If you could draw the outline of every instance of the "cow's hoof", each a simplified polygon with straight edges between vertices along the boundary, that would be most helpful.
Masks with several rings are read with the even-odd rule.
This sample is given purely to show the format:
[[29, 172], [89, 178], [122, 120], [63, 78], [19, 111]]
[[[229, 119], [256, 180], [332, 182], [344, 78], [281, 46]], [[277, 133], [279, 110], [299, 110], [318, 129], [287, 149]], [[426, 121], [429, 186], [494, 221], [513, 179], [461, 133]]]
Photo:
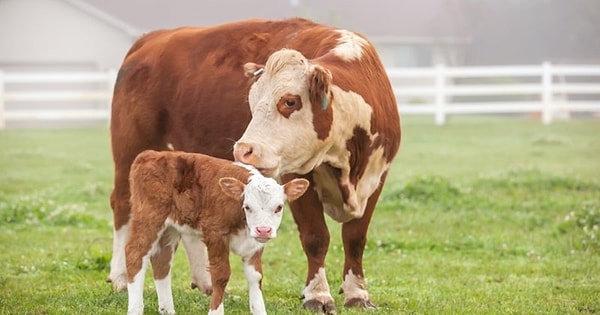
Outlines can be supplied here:
[[359, 308], [370, 309], [374, 310], [378, 308], [368, 299], [367, 300], [360, 298], [352, 298], [348, 300], [344, 303], [345, 308], [346, 307], [354, 307]]
[[308, 300], [303, 303], [303, 307], [308, 310], [325, 314], [330, 314], [332, 315], [337, 313], [335, 306], [333, 301], [328, 301], [324, 303], [320, 301], [316, 300]]
[[110, 278], [110, 277], [105, 281], [108, 283], [112, 283], [112, 284], [114, 291], [118, 292], [121, 291], [125, 291], [127, 288], [127, 281], [126, 276], [122, 275], [123, 276], [118, 276], [113, 279]]
[[191, 283], [191, 289], [197, 289], [203, 294], [207, 296], [210, 296], [212, 293], [212, 288], [209, 284], [209, 286], [198, 286], [196, 283], [192, 282]]

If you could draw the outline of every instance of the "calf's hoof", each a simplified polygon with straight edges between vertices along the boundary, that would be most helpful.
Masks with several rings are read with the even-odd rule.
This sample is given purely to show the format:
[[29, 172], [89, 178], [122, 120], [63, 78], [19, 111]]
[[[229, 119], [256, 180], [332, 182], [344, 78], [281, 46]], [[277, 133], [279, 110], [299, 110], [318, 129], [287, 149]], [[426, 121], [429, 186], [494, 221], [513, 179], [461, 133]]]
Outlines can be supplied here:
[[113, 278], [109, 277], [106, 281], [108, 283], [112, 283], [113, 288], [115, 292], [124, 291], [127, 289], [127, 279], [125, 275], [120, 275], [122, 276], [117, 276]]
[[323, 302], [313, 299], [314, 300], [310, 300], [303, 302], [303, 307], [308, 310], [315, 312], [332, 315], [337, 313], [336, 308], [333, 301], [329, 301]]
[[367, 298], [366, 300], [361, 298], [352, 298], [345, 301], [344, 306], [347, 307], [352, 307], [368, 309], [374, 310], [378, 308], [369, 300]]

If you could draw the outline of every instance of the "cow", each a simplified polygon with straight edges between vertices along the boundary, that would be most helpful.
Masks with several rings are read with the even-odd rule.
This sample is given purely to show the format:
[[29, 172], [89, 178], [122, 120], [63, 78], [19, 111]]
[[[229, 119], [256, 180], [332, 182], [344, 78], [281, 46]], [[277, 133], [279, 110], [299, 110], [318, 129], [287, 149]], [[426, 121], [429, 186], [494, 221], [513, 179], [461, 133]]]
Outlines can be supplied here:
[[[128, 179], [130, 166], [137, 154], [146, 149], [197, 152], [225, 159], [234, 159], [255, 166], [264, 174], [284, 180], [304, 177], [312, 186], [303, 196], [289, 204], [308, 264], [302, 303], [308, 309], [328, 313], [336, 311], [326, 275], [325, 259], [331, 238], [323, 216], [328, 215], [341, 224], [345, 260], [342, 273], [345, 306], [375, 308], [368, 294], [362, 265], [368, 227], [391, 164], [399, 148], [401, 136], [400, 121], [395, 96], [381, 61], [372, 44], [361, 34], [299, 18], [279, 20], [251, 19], [209, 27], [188, 27], [155, 31], [142, 36], [130, 49], [119, 71], [114, 90], [110, 131], [114, 166], [114, 188], [111, 195], [114, 223], [113, 253], [109, 280], [117, 290], [126, 288], [124, 248], [129, 229], [128, 221], [130, 213]], [[200, 243], [188, 244], [184, 239], [183, 244], [188, 256], [192, 273], [192, 286], [206, 293], [211, 292], [205, 246]]]
[[276, 236], [282, 218], [283, 202], [295, 200], [305, 192], [309, 184], [306, 179], [294, 179], [282, 186], [273, 179], [262, 176], [255, 168], [200, 154], [179, 152], [146, 150], [139, 154], [133, 162], [130, 173], [131, 211], [129, 238], [125, 249], [128, 284], [128, 315], [144, 314], [143, 294], [145, 273], [148, 263], [152, 263], [160, 314], [175, 314], [171, 288], [171, 263], [175, 249], [181, 237], [189, 243], [203, 242], [207, 245], [212, 291], [209, 314], [224, 314], [223, 298], [225, 288], [230, 276], [229, 249], [242, 257], [245, 272], [248, 282], [251, 314], [266, 314], [261, 287], [262, 272], [261, 257], [265, 243]]

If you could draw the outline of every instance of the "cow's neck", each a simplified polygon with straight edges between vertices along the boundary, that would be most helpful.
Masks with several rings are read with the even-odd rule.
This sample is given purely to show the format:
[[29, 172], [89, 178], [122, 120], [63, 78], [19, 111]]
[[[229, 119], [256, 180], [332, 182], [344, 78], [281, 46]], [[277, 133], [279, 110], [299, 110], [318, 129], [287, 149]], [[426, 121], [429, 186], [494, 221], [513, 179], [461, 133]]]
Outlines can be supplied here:
[[330, 136], [326, 141], [330, 142], [322, 164], [314, 170], [313, 175], [316, 189], [324, 205], [324, 211], [337, 221], [343, 222], [362, 217], [368, 199], [379, 186], [381, 178], [390, 165], [384, 157], [384, 150], [377, 142], [378, 134], [371, 133], [371, 124], [372, 108], [360, 95], [334, 87], [333, 122]]

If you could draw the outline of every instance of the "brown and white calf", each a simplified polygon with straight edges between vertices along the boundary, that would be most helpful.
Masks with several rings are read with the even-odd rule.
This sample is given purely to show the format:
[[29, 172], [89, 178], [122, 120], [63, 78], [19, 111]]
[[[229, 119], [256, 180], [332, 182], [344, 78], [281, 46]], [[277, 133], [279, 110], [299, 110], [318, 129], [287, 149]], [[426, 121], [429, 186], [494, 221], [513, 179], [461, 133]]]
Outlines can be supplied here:
[[128, 285], [128, 314], [144, 314], [143, 292], [145, 273], [148, 263], [152, 264], [160, 314], [175, 314], [171, 288], [171, 263], [175, 249], [180, 239], [187, 243], [203, 242], [207, 246], [212, 294], [209, 314], [224, 314], [223, 299], [224, 291], [230, 276], [229, 254], [230, 250], [242, 257], [249, 288], [250, 310], [252, 314], [266, 314], [261, 288], [262, 269], [261, 264], [262, 251], [266, 242], [275, 237], [282, 218], [282, 211], [285, 200], [293, 201], [305, 192], [309, 184], [306, 179], [296, 179], [280, 186], [274, 179], [263, 177], [255, 168], [200, 154], [149, 150], [139, 153], [132, 165], [130, 177], [131, 204], [130, 234], [125, 250]]

